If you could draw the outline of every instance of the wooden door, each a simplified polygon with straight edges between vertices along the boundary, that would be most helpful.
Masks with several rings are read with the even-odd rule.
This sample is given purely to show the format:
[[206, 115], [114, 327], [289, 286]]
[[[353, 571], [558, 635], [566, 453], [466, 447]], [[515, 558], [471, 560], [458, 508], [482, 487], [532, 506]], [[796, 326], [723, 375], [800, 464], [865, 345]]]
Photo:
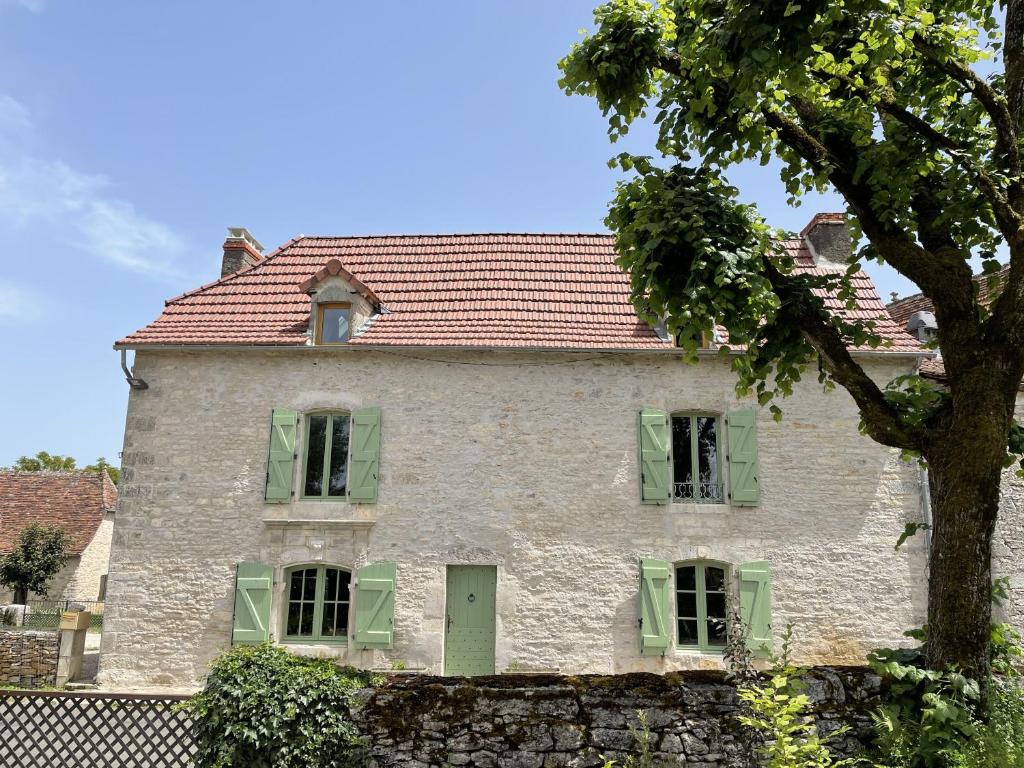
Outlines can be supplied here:
[[452, 676], [494, 675], [496, 581], [496, 566], [448, 566], [447, 575], [446, 610], [447, 628], [445, 636], [444, 674]]

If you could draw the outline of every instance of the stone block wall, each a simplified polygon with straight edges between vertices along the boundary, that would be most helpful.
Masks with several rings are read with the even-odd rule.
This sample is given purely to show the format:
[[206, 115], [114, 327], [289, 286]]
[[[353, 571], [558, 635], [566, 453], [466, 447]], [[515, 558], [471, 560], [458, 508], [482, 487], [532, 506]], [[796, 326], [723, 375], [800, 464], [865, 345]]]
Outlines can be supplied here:
[[55, 685], [59, 652], [59, 636], [56, 630], [43, 631], [23, 630], [0, 630], [0, 687], [18, 686], [31, 688]]
[[[612, 676], [505, 676], [465, 679], [427, 677], [393, 678], [387, 686], [366, 692], [355, 717], [371, 744], [372, 765], [378, 768], [439, 768], [443, 766], [476, 766], [496, 768], [549, 768], [599, 766], [611, 758], [621, 764], [629, 754], [637, 755], [637, 740], [630, 728], [638, 726], [638, 709], [646, 714], [654, 756], [667, 765], [685, 765], [689, 768], [755, 768], [756, 735], [739, 725], [736, 717], [741, 709], [735, 688], [720, 671], [683, 671], [660, 676], [643, 672]], [[847, 724], [851, 729], [829, 743], [836, 754], [855, 755], [864, 752], [872, 737], [870, 712], [882, 702], [882, 679], [863, 668], [815, 668], [805, 679], [819, 733], [826, 735]]]

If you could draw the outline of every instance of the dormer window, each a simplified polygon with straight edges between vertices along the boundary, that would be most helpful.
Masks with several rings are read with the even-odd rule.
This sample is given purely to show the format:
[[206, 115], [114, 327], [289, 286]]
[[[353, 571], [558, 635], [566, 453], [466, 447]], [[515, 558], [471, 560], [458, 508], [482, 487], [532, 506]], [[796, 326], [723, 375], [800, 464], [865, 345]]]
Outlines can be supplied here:
[[316, 343], [320, 345], [343, 344], [350, 340], [351, 330], [351, 306], [347, 303], [320, 303], [318, 307], [318, 315]]

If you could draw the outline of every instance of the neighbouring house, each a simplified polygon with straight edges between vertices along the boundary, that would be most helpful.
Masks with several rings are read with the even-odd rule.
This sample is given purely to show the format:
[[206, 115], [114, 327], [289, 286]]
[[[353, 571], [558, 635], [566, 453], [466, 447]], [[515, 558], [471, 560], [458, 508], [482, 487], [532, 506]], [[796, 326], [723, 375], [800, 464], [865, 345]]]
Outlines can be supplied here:
[[[122, 490], [114, 538], [100, 677], [106, 685], [200, 684], [212, 658], [232, 644], [269, 641], [363, 667], [407, 666], [449, 675], [538, 670], [606, 673], [720, 667], [732, 604], [750, 626], [749, 643], [762, 655], [791, 623], [801, 662], [858, 662], [873, 647], [901, 643], [903, 630], [923, 624], [926, 602], [925, 541], [919, 536], [895, 552], [897, 536], [924, 513], [919, 469], [858, 432], [858, 411], [844, 390], [825, 393], [812, 375], [797, 387], [779, 423], [749, 398], [737, 399], [728, 351], [709, 338], [698, 365], [685, 364], [673, 339], [638, 316], [630, 302], [628, 277], [614, 264], [613, 237], [597, 234], [490, 234], [295, 238], [268, 256], [245, 229], [233, 229], [225, 245], [220, 279], [168, 301], [160, 318], [114, 345], [123, 355], [134, 349], [122, 464]], [[858, 311], [874, 318], [887, 346], [853, 352], [880, 383], [914, 371], [930, 353], [890, 318], [866, 273], [853, 277]], [[798, 237], [781, 243], [802, 271], [846, 270], [851, 238], [841, 215], [819, 213]]]
[[[104, 600], [118, 491], [106, 472], [66, 471], [21, 472], [13, 471], [0, 471], [0, 551], [9, 552], [25, 526], [32, 523], [60, 526], [68, 535], [70, 540], [68, 564], [50, 581], [47, 600], [73, 600], [88, 603]], [[0, 604], [13, 602], [13, 592], [0, 589]], [[44, 599], [40, 595], [29, 594], [29, 601]]]
[[[1003, 471], [999, 516], [993, 541], [993, 576], [1008, 579], [1008, 597], [995, 607], [995, 616], [1024, 629], [1024, 480], [1016, 475], [1020, 464], [1015, 464]], [[887, 308], [893, 320], [923, 342], [934, 342], [937, 337], [937, 323], [932, 302], [921, 293], [891, 301]], [[976, 275], [974, 279], [980, 304], [988, 306], [998, 297], [1009, 273], [1009, 264], [994, 273]], [[921, 362], [920, 374], [942, 385], [947, 381], [941, 355]], [[1018, 422], [1024, 423], [1024, 392], [1018, 391], [1015, 410]]]

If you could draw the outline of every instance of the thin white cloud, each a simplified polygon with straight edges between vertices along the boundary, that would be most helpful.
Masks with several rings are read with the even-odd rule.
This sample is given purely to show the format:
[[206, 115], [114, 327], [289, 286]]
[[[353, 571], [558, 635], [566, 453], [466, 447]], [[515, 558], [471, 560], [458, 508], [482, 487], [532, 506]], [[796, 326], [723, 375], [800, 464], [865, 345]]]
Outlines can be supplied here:
[[39, 302], [36, 296], [28, 289], [0, 280], [0, 323], [25, 322], [35, 319], [38, 315]]
[[5, 7], [16, 7], [25, 9], [37, 13], [42, 11], [45, 7], [45, 0], [0, 0], [0, 8]]
[[29, 110], [11, 97], [0, 94], [0, 223], [26, 230], [41, 230], [60, 239], [70, 247], [129, 270], [154, 276], [169, 276], [175, 274], [175, 262], [185, 251], [184, 241], [165, 225], [140, 213], [131, 202], [117, 197], [108, 178], [102, 175], [85, 173], [58, 159], [39, 158], [25, 147], [32, 123]]

